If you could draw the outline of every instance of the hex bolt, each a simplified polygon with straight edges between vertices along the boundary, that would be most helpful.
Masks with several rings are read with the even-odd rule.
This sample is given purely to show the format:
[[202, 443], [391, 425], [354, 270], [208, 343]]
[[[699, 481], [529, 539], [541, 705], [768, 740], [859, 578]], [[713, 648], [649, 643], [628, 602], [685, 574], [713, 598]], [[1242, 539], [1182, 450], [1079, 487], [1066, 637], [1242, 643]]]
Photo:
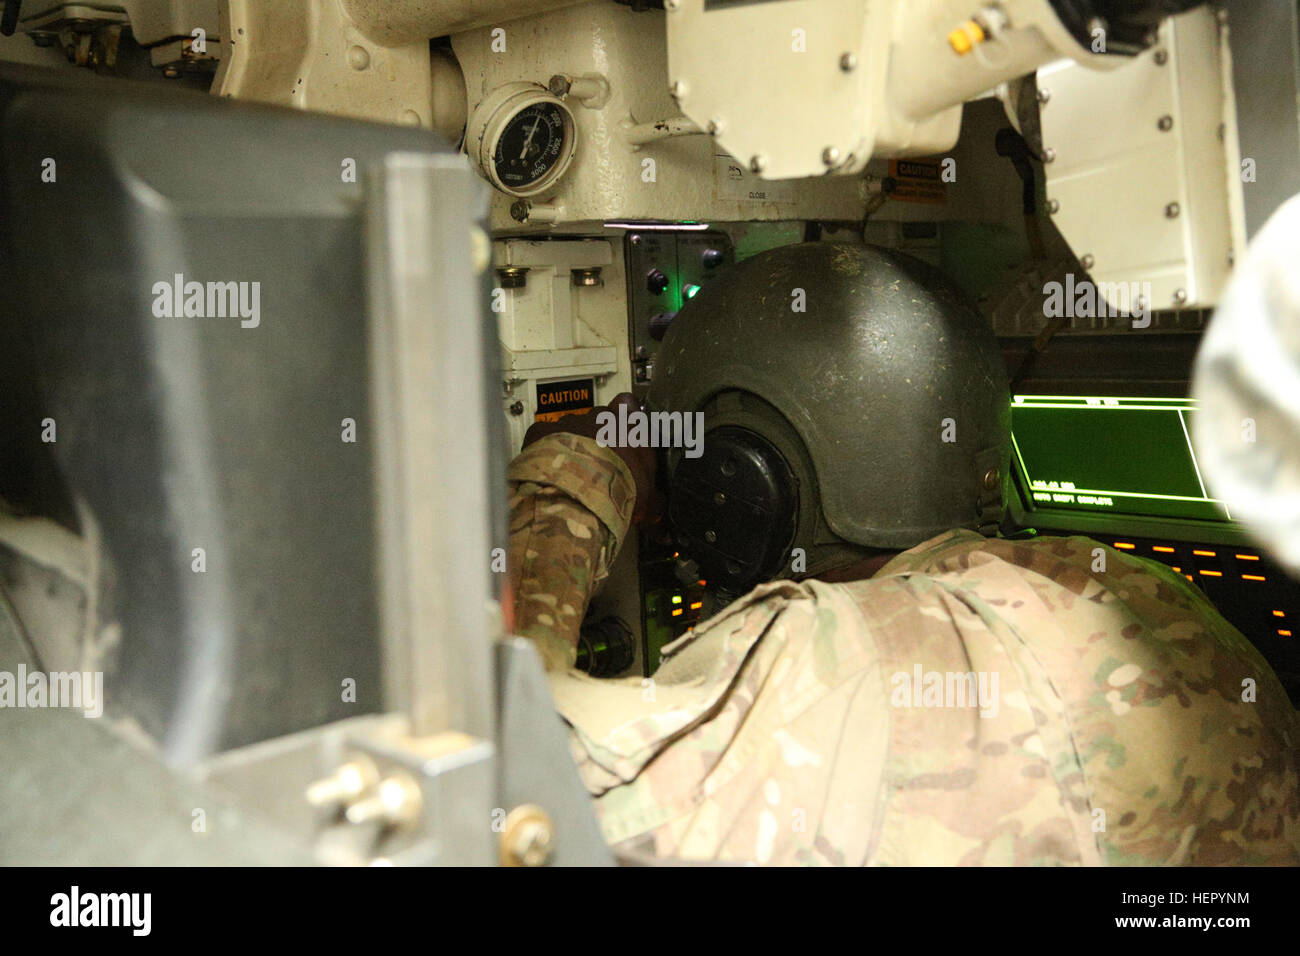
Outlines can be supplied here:
[[516, 416], [522, 415], [525, 409], [524, 403], [520, 400], [517, 400], [509, 406], [509, 411], [511, 415]]
[[503, 267], [497, 269], [498, 278], [502, 288], [509, 289], [526, 288], [528, 267]]

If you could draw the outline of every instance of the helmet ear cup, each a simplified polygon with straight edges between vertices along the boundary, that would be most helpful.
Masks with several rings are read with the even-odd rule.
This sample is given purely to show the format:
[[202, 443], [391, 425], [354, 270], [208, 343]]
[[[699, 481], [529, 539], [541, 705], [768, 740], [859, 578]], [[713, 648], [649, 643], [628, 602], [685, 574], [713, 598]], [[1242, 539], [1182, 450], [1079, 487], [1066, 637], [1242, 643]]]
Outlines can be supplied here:
[[695, 559], [709, 583], [731, 592], [741, 592], [778, 574], [794, 534], [798, 510], [798, 485], [789, 464], [775, 445], [757, 432], [737, 425], [724, 425], [706, 432], [700, 458], [679, 458], [672, 477], [669, 516], [679, 550]]

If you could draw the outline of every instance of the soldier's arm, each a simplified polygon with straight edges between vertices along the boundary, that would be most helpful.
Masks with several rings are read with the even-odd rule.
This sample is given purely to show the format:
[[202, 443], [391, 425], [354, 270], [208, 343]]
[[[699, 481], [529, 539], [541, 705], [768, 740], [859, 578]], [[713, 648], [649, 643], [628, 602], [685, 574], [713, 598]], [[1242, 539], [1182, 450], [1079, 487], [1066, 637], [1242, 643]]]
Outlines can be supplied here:
[[568, 668], [575, 662], [578, 633], [588, 603], [597, 586], [606, 577], [631, 524], [637, 497], [637, 486], [630, 468], [615, 452], [582, 435], [558, 431], [527, 445], [509, 466], [510, 541], [507, 566], [510, 590], [514, 597], [515, 633], [534, 639], [548, 670]]

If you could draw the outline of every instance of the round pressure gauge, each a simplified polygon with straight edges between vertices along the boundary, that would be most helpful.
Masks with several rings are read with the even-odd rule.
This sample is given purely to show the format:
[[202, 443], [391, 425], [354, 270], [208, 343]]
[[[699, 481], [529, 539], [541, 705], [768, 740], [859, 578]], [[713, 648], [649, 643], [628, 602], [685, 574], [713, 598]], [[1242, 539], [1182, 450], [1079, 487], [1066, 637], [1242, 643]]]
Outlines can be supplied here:
[[568, 167], [576, 149], [576, 130], [573, 115], [564, 103], [539, 84], [512, 83], [494, 90], [475, 110], [470, 122], [467, 143], [482, 173], [494, 186], [513, 196], [528, 197], [544, 192], [556, 183]]

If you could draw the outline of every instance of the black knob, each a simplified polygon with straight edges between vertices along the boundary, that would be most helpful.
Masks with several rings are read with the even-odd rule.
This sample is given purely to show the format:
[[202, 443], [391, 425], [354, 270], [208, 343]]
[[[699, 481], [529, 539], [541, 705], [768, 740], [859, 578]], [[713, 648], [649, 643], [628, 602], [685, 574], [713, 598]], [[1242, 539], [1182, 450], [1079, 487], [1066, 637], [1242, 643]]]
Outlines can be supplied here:
[[661, 312], [654, 315], [650, 318], [648, 332], [651, 338], [656, 341], [662, 340], [675, 316], [677, 312]]
[[646, 281], [646, 286], [649, 292], [654, 295], [659, 295], [664, 293], [668, 288], [670, 283], [668, 278], [660, 269], [653, 269], [647, 274]]
[[702, 260], [704, 267], [711, 269], [723, 264], [725, 260], [725, 254], [722, 250], [714, 248], [706, 248], [702, 255]]

